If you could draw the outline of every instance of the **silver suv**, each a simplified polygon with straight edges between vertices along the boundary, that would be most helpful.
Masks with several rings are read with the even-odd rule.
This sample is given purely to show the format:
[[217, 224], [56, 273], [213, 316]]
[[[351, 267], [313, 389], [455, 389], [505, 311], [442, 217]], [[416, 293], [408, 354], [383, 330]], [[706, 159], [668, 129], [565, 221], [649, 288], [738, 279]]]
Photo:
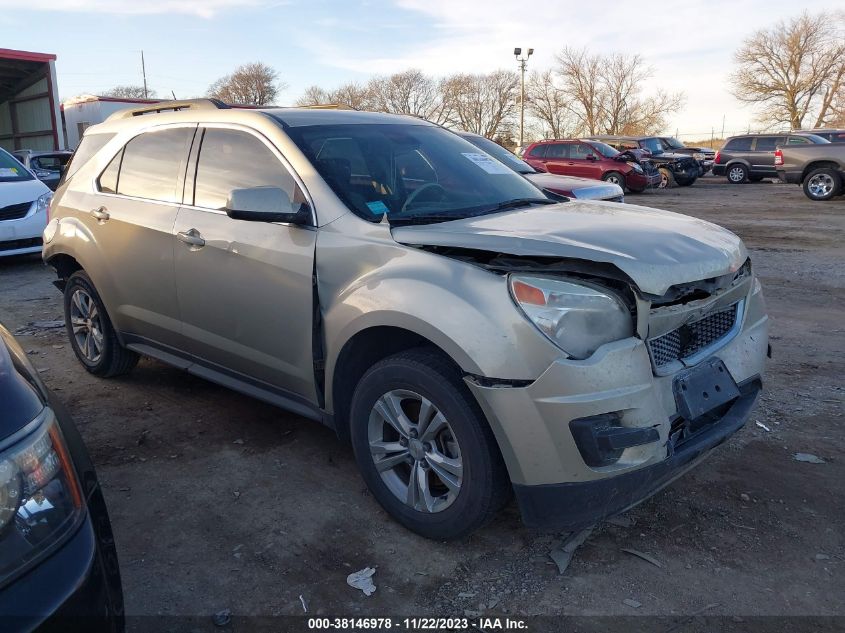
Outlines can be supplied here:
[[87, 371], [105, 378], [130, 371], [140, 354], [158, 358], [195, 374], [322, 422], [350, 441], [363, 477], [378, 502], [403, 525], [429, 538], [461, 538], [486, 522], [515, 494], [526, 525], [576, 530], [634, 505], [676, 478], [743, 425], [761, 388], [768, 326], [763, 297], [741, 240], [725, 229], [691, 217], [618, 203], [552, 200], [506, 166], [448, 130], [411, 117], [328, 109], [233, 109], [206, 100], [168, 103], [125, 111], [88, 130], [57, 191], [44, 237], [44, 260], [57, 271], [72, 348]]

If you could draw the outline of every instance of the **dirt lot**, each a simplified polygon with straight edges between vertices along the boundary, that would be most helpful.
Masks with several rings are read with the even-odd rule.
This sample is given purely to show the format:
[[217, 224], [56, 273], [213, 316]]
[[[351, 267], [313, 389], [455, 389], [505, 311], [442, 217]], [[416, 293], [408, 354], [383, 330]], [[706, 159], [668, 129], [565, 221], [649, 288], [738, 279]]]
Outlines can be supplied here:
[[[301, 595], [311, 614], [464, 614], [465, 610], [510, 614], [570, 614], [845, 615], [842, 588], [845, 584], [843, 413], [845, 362], [845, 200], [811, 204], [796, 186], [768, 183], [733, 186], [711, 177], [688, 188], [628, 197], [628, 202], [688, 213], [724, 225], [745, 239], [765, 288], [772, 321], [773, 358], [769, 364], [765, 393], [747, 426], [698, 469], [629, 514], [633, 526], [598, 525], [562, 577], [547, 554], [563, 535], [536, 533], [523, 528], [513, 504], [491, 525], [464, 542], [445, 544], [423, 540], [392, 522], [365, 490], [350, 451], [327, 429], [145, 358], [129, 377], [105, 381], [89, 376], [75, 360], [62, 329], [18, 337], [44, 378], [72, 410], [100, 473], [115, 529], [128, 614], [180, 614], [206, 617], [227, 607], [237, 614], [303, 614]], [[0, 261], [0, 319], [13, 331], [35, 320], [61, 319], [60, 295], [51, 284], [54, 275], [35, 257]], [[377, 592], [369, 598], [345, 584], [347, 573], [375, 565]], [[798, 451], [823, 457], [824, 464], [800, 463], [792, 458]], [[622, 551], [632, 548], [656, 558], [661, 568]], [[626, 598], [642, 603], [638, 609], [623, 603]]]

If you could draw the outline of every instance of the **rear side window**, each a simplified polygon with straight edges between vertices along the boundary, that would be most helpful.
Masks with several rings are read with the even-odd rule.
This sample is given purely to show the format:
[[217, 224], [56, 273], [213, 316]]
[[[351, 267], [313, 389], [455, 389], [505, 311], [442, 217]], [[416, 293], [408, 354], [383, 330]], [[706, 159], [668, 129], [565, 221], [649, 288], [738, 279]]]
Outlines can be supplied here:
[[91, 158], [107, 143], [116, 135], [113, 134], [85, 134], [66, 167], [62, 180], [64, 182], [70, 178]]
[[547, 145], [538, 145], [531, 149], [531, 151], [527, 155], [528, 157], [537, 158], [543, 158], [546, 153]]
[[757, 138], [755, 148], [756, 151], [774, 151], [778, 145], [782, 145], [786, 143], [786, 136], [762, 136]]
[[554, 144], [547, 145], [546, 158], [552, 158], [556, 159], [569, 157], [570, 149], [570, 145], [563, 143], [556, 143]]
[[197, 164], [194, 205], [211, 209], [224, 209], [230, 192], [234, 189], [268, 186], [278, 187], [286, 192], [294, 204], [306, 201], [294, 178], [269, 148], [255, 136], [242, 131], [209, 128], [205, 130]]
[[751, 151], [752, 137], [738, 137], [728, 141], [724, 148], [727, 151]]
[[180, 127], [144, 133], [134, 138], [125, 146], [117, 183], [118, 194], [177, 204], [182, 198], [181, 191], [177, 191], [180, 168], [184, 166], [195, 129], [190, 127]]
[[808, 139], [798, 136], [791, 136], [788, 140], [787, 144], [790, 145], [811, 144]]

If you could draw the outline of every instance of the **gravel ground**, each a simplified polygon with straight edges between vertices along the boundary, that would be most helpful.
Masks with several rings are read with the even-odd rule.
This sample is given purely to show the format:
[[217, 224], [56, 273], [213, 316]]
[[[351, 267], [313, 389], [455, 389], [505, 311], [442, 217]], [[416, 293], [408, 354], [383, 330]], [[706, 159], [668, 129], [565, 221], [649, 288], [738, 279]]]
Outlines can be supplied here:
[[[628, 525], [598, 525], [561, 576], [548, 554], [567, 535], [529, 531], [522, 526], [515, 506], [508, 507], [494, 523], [463, 542], [444, 544], [421, 539], [391, 521], [366, 491], [350, 452], [328, 429], [146, 358], [128, 377], [103, 381], [87, 374], [75, 360], [63, 330], [39, 330], [18, 337], [46, 382], [70, 407], [98, 467], [116, 534], [129, 615], [193, 615], [210, 624], [212, 614], [225, 608], [242, 615], [303, 614], [303, 599], [310, 614], [373, 615], [491, 613], [521, 615], [845, 615], [842, 588], [845, 584], [843, 413], [845, 362], [845, 198], [831, 203], [811, 203], [796, 186], [769, 183], [729, 186], [721, 179], [705, 178], [691, 187], [628, 196], [628, 202], [683, 212], [724, 225], [744, 238], [766, 290], [774, 356], [769, 363], [765, 393], [747, 426], [696, 470], [626, 515]], [[0, 259], [0, 318], [13, 332], [32, 322], [61, 319], [60, 295], [51, 284], [54, 275], [35, 257]], [[376, 593], [370, 598], [346, 585], [346, 575], [368, 566], [375, 567]], [[794, 461], [798, 451], [823, 458], [822, 465]], [[631, 548], [656, 559], [660, 567], [622, 550]]]

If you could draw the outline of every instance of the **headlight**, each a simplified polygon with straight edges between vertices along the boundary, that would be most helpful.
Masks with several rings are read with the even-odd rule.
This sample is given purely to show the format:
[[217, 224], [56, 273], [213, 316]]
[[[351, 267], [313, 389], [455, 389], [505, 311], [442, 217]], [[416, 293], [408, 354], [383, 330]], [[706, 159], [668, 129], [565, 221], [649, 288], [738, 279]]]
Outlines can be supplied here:
[[589, 357], [603, 344], [629, 337], [633, 334], [633, 322], [630, 312], [620, 299], [589, 285], [542, 277], [512, 275], [510, 279], [511, 296], [529, 320], [546, 336], [571, 357], [582, 359]]
[[53, 192], [49, 192], [40, 196], [36, 201], [36, 213], [42, 212], [42, 211], [46, 212], [48, 210], [53, 196]]
[[693, 158], [700, 161], [705, 159], [706, 157], [704, 153], [694, 153], [693, 156]]
[[84, 507], [81, 491], [60, 431], [50, 410], [45, 409], [41, 423], [37, 429], [21, 440], [0, 452], [0, 587], [11, 576], [21, 570], [61, 539], [76, 525]]
[[632, 167], [633, 170], [639, 173], [643, 173], [643, 169], [641, 165], [635, 162], [630, 161], [632, 162], [627, 162], [628, 165]]

